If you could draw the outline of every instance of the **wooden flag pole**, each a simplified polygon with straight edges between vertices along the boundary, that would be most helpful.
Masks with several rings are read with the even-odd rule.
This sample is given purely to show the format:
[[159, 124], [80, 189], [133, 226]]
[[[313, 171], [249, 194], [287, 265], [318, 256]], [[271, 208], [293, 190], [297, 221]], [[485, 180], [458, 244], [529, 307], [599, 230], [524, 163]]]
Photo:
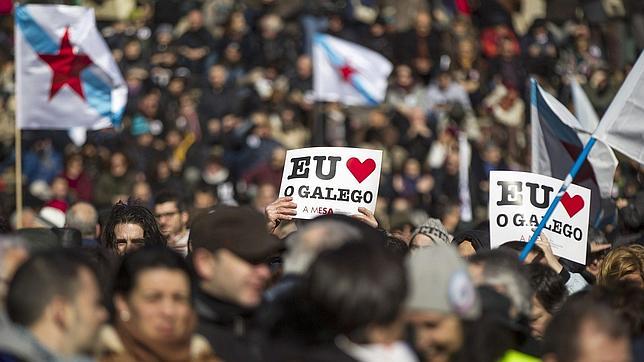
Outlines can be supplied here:
[[22, 183], [23, 179], [22, 174], [22, 155], [21, 134], [21, 130], [16, 123], [15, 130], [15, 180], [16, 202], [16, 229], [22, 228], [23, 204], [23, 197]]

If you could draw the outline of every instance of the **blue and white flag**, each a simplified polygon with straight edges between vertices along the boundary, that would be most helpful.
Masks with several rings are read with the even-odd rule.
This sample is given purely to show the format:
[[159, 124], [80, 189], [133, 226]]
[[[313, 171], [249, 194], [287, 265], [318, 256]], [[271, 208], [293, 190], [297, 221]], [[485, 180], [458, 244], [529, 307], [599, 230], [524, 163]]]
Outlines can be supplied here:
[[585, 93], [582, 87], [574, 76], [570, 76], [569, 78], [573, 103], [576, 117], [583, 129], [592, 135], [599, 123], [599, 118], [592, 104]]
[[384, 100], [388, 84], [387, 79], [394, 66], [381, 54], [357, 44], [325, 34], [317, 34], [314, 38], [313, 54], [314, 82], [314, 95], [316, 100], [338, 102], [348, 105], [355, 106], [365, 105], [370, 106], [377, 105]]
[[[613, 181], [615, 172], [618, 165], [618, 161], [612, 149], [602, 141], [598, 141], [588, 155], [588, 159], [595, 172], [600, 193], [602, 198], [607, 199], [612, 198], [613, 188]], [[578, 136], [585, 145], [588, 141], [592, 133], [597, 129], [599, 122], [599, 118], [587, 96], [574, 77], [571, 77], [571, 85], [573, 102], [578, 123], [572, 126], [575, 128], [581, 126], [584, 132], [578, 132]], [[570, 122], [574, 121], [573, 117]]]
[[25, 5], [16, 7], [15, 15], [17, 127], [21, 129], [69, 129], [77, 126], [93, 130], [118, 126], [127, 103], [127, 87], [108, 47], [96, 27], [93, 9], [74, 6], [54, 5]]
[[[565, 179], [569, 171], [590, 137], [589, 133], [567, 108], [533, 81], [531, 98], [532, 104], [531, 120], [532, 126], [532, 172], [561, 179]], [[612, 213], [612, 206], [602, 203], [602, 199], [610, 198], [615, 172], [618, 162], [610, 148], [605, 144], [598, 141], [583, 164], [575, 179], [575, 184], [591, 189], [591, 222], [596, 221], [600, 214], [605, 217]]]

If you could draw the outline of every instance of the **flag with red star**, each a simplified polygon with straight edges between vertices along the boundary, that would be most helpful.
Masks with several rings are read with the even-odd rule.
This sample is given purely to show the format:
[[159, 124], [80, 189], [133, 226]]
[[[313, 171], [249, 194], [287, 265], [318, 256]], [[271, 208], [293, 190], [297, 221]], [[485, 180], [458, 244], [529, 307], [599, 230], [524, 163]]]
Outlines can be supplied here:
[[96, 27], [93, 9], [74, 6], [52, 5], [24, 5], [16, 7], [15, 14], [17, 127], [24, 129], [68, 129], [79, 127], [93, 130], [118, 126], [127, 102], [127, 87], [109, 49]]
[[387, 80], [393, 68], [392, 64], [381, 54], [357, 44], [339, 38], [324, 34], [318, 34], [314, 37], [313, 60], [314, 95], [316, 100], [338, 102], [348, 105], [362, 105], [371, 106], [379, 104], [384, 100], [388, 83]]

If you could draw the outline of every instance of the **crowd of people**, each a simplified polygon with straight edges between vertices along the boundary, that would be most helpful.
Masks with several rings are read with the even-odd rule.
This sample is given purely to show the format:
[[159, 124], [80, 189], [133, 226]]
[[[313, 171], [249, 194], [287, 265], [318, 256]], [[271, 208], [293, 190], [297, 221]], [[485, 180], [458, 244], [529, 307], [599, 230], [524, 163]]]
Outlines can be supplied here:
[[[156, 198], [152, 210], [134, 201], [114, 205], [105, 223], [100, 224], [96, 213], [87, 202], [75, 204], [66, 216], [66, 229], [28, 228], [0, 236], [0, 300], [0, 361], [318, 361], [403, 362], [426, 361], [487, 361], [630, 362], [644, 359], [644, 246], [638, 242], [619, 246], [595, 240], [589, 246], [588, 265], [579, 265], [554, 256], [547, 234], [541, 234], [536, 246], [522, 263], [518, 255], [525, 242], [509, 242], [491, 251], [488, 231], [472, 229], [452, 236], [438, 219], [430, 218], [412, 230], [411, 236], [383, 230], [372, 213], [361, 208], [359, 216], [327, 215], [305, 222], [290, 220], [295, 206], [291, 198], [279, 198], [260, 213], [249, 206], [218, 205], [195, 214], [188, 231], [186, 205], [179, 193], [165, 192]], [[288, 236], [279, 239], [277, 230], [288, 224]]]
[[[380, 361], [403, 362], [426, 361], [611, 361], [618, 362], [641, 361], [644, 356], [644, 246], [638, 242], [616, 247], [598, 238], [589, 245], [589, 265], [575, 264], [555, 256], [545, 233], [523, 263], [518, 256], [525, 242], [509, 242], [491, 251], [488, 230], [469, 230], [452, 236], [439, 219], [429, 218], [409, 235], [383, 230], [372, 213], [362, 208], [357, 216], [327, 215], [308, 221], [293, 221], [291, 215], [296, 206], [290, 198], [279, 198], [270, 204], [263, 215], [249, 206], [218, 205], [190, 216], [181, 194], [167, 191], [156, 197], [152, 210], [132, 200], [115, 204], [105, 222], [99, 224], [97, 212], [88, 202], [75, 203], [66, 216], [65, 228], [26, 228], [0, 235], [0, 300], [0, 361], [68, 361], [85, 360], [112, 361]], [[290, 231], [284, 239], [275, 235], [283, 226]]]
[[[610, 201], [616, 212], [592, 223], [585, 266], [554, 256], [546, 230], [523, 263], [518, 256], [526, 243], [516, 240], [491, 251], [487, 213], [489, 173], [494, 170], [530, 170], [529, 78], [533, 78], [564, 104], [571, 105], [570, 78], [576, 78], [601, 117], [644, 44], [644, 2], [637, 0], [320, 0], [85, 0], [43, 2], [94, 6], [99, 27], [128, 85], [128, 104], [121, 123], [110, 129], [87, 132], [86, 142], [65, 131], [22, 131], [24, 208], [19, 216], [15, 210], [13, 17], [0, 15], [0, 356], [0, 361], [358, 361], [640, 361], [644, 359], [644, 196], [641, 166], [621, 156]], [[349, 146], [384, 150], [376, 213], [361, 208], [352, 216], [328, 215], [309, 221], [295, 219], [293, 198], [278, 198], [286, 150], [309, 146]], [[376, 107], [352, 107], [314, 100], [312, 47], [315, 32], [323, 32], [375, 50], [395, 64], [384, 103]], [[463, 204], [463, 187], [469, 188], [467, 205]]]

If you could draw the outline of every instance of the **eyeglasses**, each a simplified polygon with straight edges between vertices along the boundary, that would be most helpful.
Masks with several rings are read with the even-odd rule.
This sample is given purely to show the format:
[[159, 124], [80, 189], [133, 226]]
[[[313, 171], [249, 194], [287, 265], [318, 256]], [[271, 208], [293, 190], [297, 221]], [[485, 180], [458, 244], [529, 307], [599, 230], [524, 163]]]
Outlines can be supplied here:
[[170, 212], [164, 213], [155, 214], [155, 217], [156, 219], [160, 219], [166, 217], [171, 217], [181, 212], [177, 210], [177, 211]]

